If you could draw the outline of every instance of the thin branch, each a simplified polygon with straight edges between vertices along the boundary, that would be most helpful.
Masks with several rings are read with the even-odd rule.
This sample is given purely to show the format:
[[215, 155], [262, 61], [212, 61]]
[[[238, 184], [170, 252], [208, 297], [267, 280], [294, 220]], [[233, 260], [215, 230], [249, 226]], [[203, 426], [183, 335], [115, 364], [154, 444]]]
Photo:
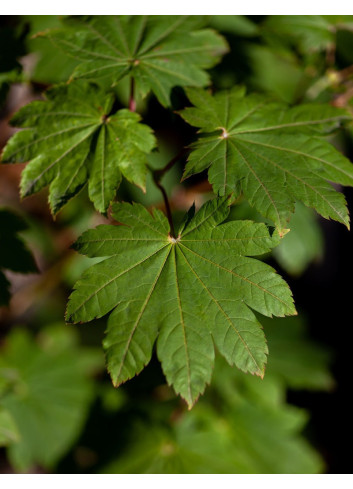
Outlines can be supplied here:
[[129, 105], [129, 109], [130, 111], [135, 112], [136, 110], [135, 89], [135, 81], [133, 77], [131, 75], [130, 82], [130, 88]]
[[168, 171], [186, 154], [187, 150], [186, 148], [182, 148], [176, 156], [171, 160], [161, 169], [152, 171], [153, 178], [156, 185], [162, 193], [165, 205], [167, 216], [169, 222], [170, 228], [170, 234], [172, 238], [176, 238], [175, 233], [172, 217], [170, 206], [168, 198], [166, 191], [160, 182], [161, 179], [167, 171]]
[[154, 181], [156, 185], [160, 190], [163, 196], [164, 201], [168, 220], [170, 227], [170, 234], [172, 238], [176, 238], [172, 216], [169, 202], [168, 197], [166, 191], [158, 179], [154, 178]]
[[154, 170], [153, 173], [153, 177], [159, 181], [160, 181], [164, 174], [170, 170], [182, 157], [186, 155], [187, 151], [188, 151], [187, 148], [182, 148], [177, 155], [168, 162], [162, 169]]

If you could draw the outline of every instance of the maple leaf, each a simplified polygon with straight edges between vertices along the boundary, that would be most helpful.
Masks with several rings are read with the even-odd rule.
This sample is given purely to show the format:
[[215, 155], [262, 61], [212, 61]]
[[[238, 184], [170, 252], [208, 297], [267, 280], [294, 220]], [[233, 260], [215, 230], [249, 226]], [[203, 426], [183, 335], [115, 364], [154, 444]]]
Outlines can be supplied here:
[[18, 429], [12, 416], [10, 412], [4, 409], [0, 405], [0, 447], [6, 446], [14, 442], [18, 441], [19, 437]]
[[245, 90], [237, 87], [230, 91], [225, 91], [213, 96], [203, 90], [187, 89], [188, 97], [196, 107], [189, 107], [181, 111], [182, 117], [190, 124], [200, 128], [201, 137], [195, 142], [184, 172], [184, 178], [209, 168], [208, 176], [215, 192], [220, 195], [243, 192], [250, 204], [266, 217], [271, 219], [279, 229], [280, 233], [284, 235], [296, 201], [301, 201], [307, 206], [313, 208], [325, 218], [331, 218], [349, 226], [349, 219], [344, 196], [336, 191], [327, 180], [345, 185], [353, 186], [353, 166], [347, 159], [322, 137], [338, 127], [342, 121], [352, 119], [348, 112], [326, 105], [302, 105], [290, 109], [280, 103], [272, 103], [262, 96], [256, 95], [245, 96]]
[[[7, 381], [6, 388], [1, 392], [0, 407], [0, 444], [9, 444], [7, 455], [16, 471], [27, 472], [36, 464], [51, 470], [71, 447], [83, 428], [87, 417], [90, 405], [94, 398], [94, 386], [89, 376], [100, 369], [103, 363], [99, 350], [79, 346], [74, 330], [66, 328], [64, 324], [55, 324], [48, 327], [42, 327], [36, 342], [27, 329], [17, 326], [8, 334], [6, 343], [1, 345], [0, 356], [0, 379]], [[3, 439], [2, 427], [6, 429], [9, 440]]]
[[155, 210], [152, 216], [142, 205], [121, 203], [112, 205], [112, 216], [125, 226], [103, 225], [84, 233], [75, 245], [76, 250], [90, 257], [109, 257], [88, 269], [77, 283], [68, 303], [67, 320], [71, 322], [87, 322], [113, 311], [109, 317], [107, 335], [104, 341], [108, 367], [114, 384], [118, 385], [139, 373], [150, 360], [154, 343], [157, 339], [157, 353], [168, 381], [191, 407], [210, 380], [214, 361], [214, 344], [231, 365], [235, 365], [243, 371], [263, 376], [267, 350], [265, 338], [260, 325], [249, 307], [267, 316], [276, 315], [295, 314], [291, 292], [281, 277], [268, 265], [249, 257], [265, 253], [278, 243], [278, 235], [271, 237], [265, 224], [248, 221], [234, 221], [221, 224], [229, 214], [228, 197], [208, 201], [193, 217], [190, 211], [176, 239], [170, 237], [168, 220], [161, 211]]
[[280, 44], [294, 43], [304, 55], [317, 51], [327, 49], [335, 46], [337, 30], [352, 30], [353, 22], [353, 16], [346, 15], [278, 15], [276, 16], [267, 18], [262, 26], [265, 37], [273, 44], [279, 45]]
[[21, 109], [12, 119], [12, 124], [26, 129], [15, 134], [6, 145], [2, 157], [4, 163], [24, 162], [31, 160], [23, 172], [21, 182], [21, 196], [25, 197], [38, 191], [49, 184], [49, 201], [52, 212], [56, 214], [69, 199], [76, 194], [88, 181], [88, 190], [90, 198], [98, 211], [105, 213], [117, 190], [123, 177], [144, 189], [147, 170], [147, 162], [146, 155], [155, 147], [156, 142], [151, 129], [140, 122], [140, 116], [126, 109], [110, 114], [114, 97], [99, 90], [95, 86], [80, 82], [68, 85], [60, 85], [46, 92], [46, 100], [32, 102]]
[[137, 91], [144, 96], [151, 90], [165, 107], [170, 104], [170, 92], [173, 86], [207, 86], [211, 81], [205, 70], [215, 65], [228, 48], [225, 39], [211, 29], [199, 29], [200, 19], [194, 16], [82, 16], [66, 19], [64, 28], [50, 31], [44, 34], [67, 53], [83, 61], [74, 71], [73, 78], [81, 78], [99, 80], [109, 85], [114, 84], [128, 75], [135, 80]]

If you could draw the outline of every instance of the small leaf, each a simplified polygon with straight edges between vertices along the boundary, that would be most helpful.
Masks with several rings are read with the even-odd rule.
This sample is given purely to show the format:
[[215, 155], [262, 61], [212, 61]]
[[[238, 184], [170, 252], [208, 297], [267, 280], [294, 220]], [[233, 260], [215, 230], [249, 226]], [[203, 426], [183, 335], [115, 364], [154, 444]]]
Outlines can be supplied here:
[[149, 127], [140, 123], [140, 116], [125, 109], [120, 110], [114, 114], [110, 114], [113, 102], [112, 97], [94, 86], [80, 82], [68, 85], [57, 86], [47, 92], [47, 100], [33, 102], [21, 109], [12, 120], [13, 124], [27, 129], [15, 134], [6, 145], [2, 157], [3, 163], [10, 163], [30, 161], [22, 175], [21, 184], [21, 196], [26, 197], [49, 185], [49, 202], [52, 211], [55, 215], [71, 197], [77, 194], [88, 181], [89, 196], [98, 211], [105, 213], [110, 203], [114, 198], [123, 176], [132, 183], [144, 188], [147, 169], [146, 155], [155, 147], [156, 141]]
[[137, 90], [144, 96], [151, 90], [163, 105], [170, 105], [170, 91], [175, 86], [206, 86], [211, 82], [205, 70], [215, 65], [227, 50], [227, 45], [224, 39], [211, 29], [199, 29], [200, 19], [194, 16], [82, 16], [68, 19], [63, 29], [49, 31], [46, 35], [67, 53], [82, 61], [73, 74], [73, 78], [81, 78], [97, 80], [111, 86], [128, 75], [134, 78]]
[[220, 195], [243, 192], [250, 204], [266, 217], [272, 220], [283, 234], [288, 225], [296, 201], [301, 201], [307, 206], [314, 208], [325, 218], [331, 218], [349, 226], [349, 218], [344, 196], [334, 190], [327, 180], [346, 185], [353, 186], [353, 168], [350, 162], [330, 144], [321, 138], [335, 129], [345, 120], [351, 120], [349, 112], [326, 105], [304, 105], [289, 109], [282, 104], [272, 103], [261, 96], [255, 95], [245, 96], [244, 91], [236, 87], [231, 91], [221, 92], [213, 97], [205, 91], [188, 89], [188, 97], [195, 106], [184, 109], [181, 113], [182, 117], [193, 126], [200, 127], [201, 137], [195, 142], [184, 172], [184, 178], [209, 168], [208, 175], [215, 192]]
[[153, 346], [157, 339], [157, 353], [168, 381], [191, 407], [210, 381], [214, 360], [214, 343], [230, 365], [234, 364], [243, 371], [263, 376], [267, 350], [264, 334], [250, 308], [269, 316], [276, 315], [296, 314], [290, 290], [281, 277], [268, 265], [249, 257], [268, 252], [277, 243], [278, 237], [272, 239], [266, 226], [248, 221], [234, 221], [221, 224], [229, 215], [228, 198], [218, 198], [207, 203], [193, 216], [189, 213], [181, 233], [176, 239], [170, 239], [168, 220], [159, 210], [150, 215], [142, 205], [113, 204], [113, 216], [125, 226], [102, 225], [83, 234], [75, 246], [78, 251], [91, 257], [109, 257], [88, 269], [77, 283], [68, 303], [67, 320], [73, 322], [86, 322], [111, 312], [108, 322], [107, 336], [104, 341], [109, 372], [115, 385], [121, 384], [141, 371], [151, 358]]

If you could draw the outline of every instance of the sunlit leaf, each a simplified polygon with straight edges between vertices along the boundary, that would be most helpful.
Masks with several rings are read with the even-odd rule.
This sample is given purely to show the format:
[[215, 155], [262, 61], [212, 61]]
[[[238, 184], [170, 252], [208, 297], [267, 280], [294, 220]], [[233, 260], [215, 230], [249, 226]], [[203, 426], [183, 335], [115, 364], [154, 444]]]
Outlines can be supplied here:
[[173, 86], [207, 86], [211, 81], [205, 70], [215, 65], [227, 50], [227, 45], [224, 39], [211, 29], [199, 29], [200, 18], [195, 16], [83, 16], [68, 19], [62, 29], [49, 31], [46, 35], [66, 52], [82, 61], [73, 74], [73, 78], [81, 78], [99, 80], [110, 86], [127, 76], [134, 78], [137, 90], [144, 95], [152, 91], [163, 105], [170, 105], [170, 92]]

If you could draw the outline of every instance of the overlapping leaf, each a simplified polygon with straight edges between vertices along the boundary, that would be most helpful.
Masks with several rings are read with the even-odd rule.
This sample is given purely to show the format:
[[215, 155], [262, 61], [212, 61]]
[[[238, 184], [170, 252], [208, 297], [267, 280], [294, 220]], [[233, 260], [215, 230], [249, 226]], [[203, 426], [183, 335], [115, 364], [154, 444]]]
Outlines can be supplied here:
[[344, 196], [336, 191], [327, 180], [345, 185], [353, 186], [353, 166], [347, 159], [322, 137], [338, 127], [343, 120], [352, 118], [345, 110], [337, 109], [328, 105], [304, 105], [289, 109], [282, 105], [268, 102], [263, 97], [256, 95], [245, 96], [244, 90], [236, 88], [229, 92], [221, 92], [213, 97], [205, 91], [188, 89], [188, 97], [196, 107], [186, 108], [181, 113], [182, 117], [192, 125], [201, 128], [202, 137], [195, 143], [185, 170], [184, 178], [209, 168], [208, 176], [215, 192], [221, 195], [243, 192], [250, 204], [266, 217], [271, 219], [282, 233], [287, 226], [296, 201], [301, 201], [307, 206], [314, 208], [324, 217], [333, 219], [349, 225], [349, 219]]
[[199, 29], [200, 18], [195, 16], [130, 16], [84, 16], [68, 19], [63, 29], [49, 31], [48, 37], [66, 52], [83, 61], [74, 72], [73, 78], [98, 79], [110, 86], [126, 76], [132, 76], [136, 83], [136, 88], [143, 95], [152, 90], [163, 105], [169, 105], [171, 88], [175, 86], [207, 86], [211, 80], [205, 70], [215, 65], [227, 50], [226, 41], [211, 29]]
[[80, 253], [93, 257], [109, 257], [86, 271], [78, 282], [68, 304], [67, 319], [73, 322], [86, 322], [113, 311], [109, 317], [107, 335], [104, 343], [109, 370], [115, 385], [119, 385], [141, 371], [150, 360], [154, 343], [157, 339], [157, 352], [168, 381], [191, 407], [210, 380], [214, 361], [214, 344], [231, 365], [235, 364], [241, 370], [263, 376], [267, 347], [262, 329], [249, 307], [265, 315], [278, 315], [295, 314], [291, 293], [285, 282], [268, 265], [249, 257], [268, 252], [278, 241], [278, 237], [271, 237], [266, 226], [248, 221], [235, 221], [222, 224], [229, 212], [227, 197], [223, 197], [206, 203], [195, 216], [190, 211], [177, 239], [170, 238], [168, 221], [160, 211], [156, 210], [152, 217], [142, 205], [113, 204], [113, 216], [125, 226], [100, 226], [83, 234], [76, 244], [76, 248]]
[[150, 127], [140, 123], [140, 116], [126, 109], [110, 114], [114, 98], [95, 87], [81, 82], [75, 84], [59, 86], [48, 91], [46, 101], [35, 101], [24, 107], [13, 117], [12, 124], [27, 129], [17, 133], [10, 139], [3, 152], [2, 159], [4, 163], [23, 162], [31, 160], [22, 174], [21, 185], [21, 197], [29, 196], [50, 184], [49, 201], [51, 209], [54, 214], [88, 182], [89, 195], [97, 210], [105, 212], [115, 195], [123, 176], [134, 184], [144, 188], [147, 169], [146, 155], [152, 150], [156, 143]]

